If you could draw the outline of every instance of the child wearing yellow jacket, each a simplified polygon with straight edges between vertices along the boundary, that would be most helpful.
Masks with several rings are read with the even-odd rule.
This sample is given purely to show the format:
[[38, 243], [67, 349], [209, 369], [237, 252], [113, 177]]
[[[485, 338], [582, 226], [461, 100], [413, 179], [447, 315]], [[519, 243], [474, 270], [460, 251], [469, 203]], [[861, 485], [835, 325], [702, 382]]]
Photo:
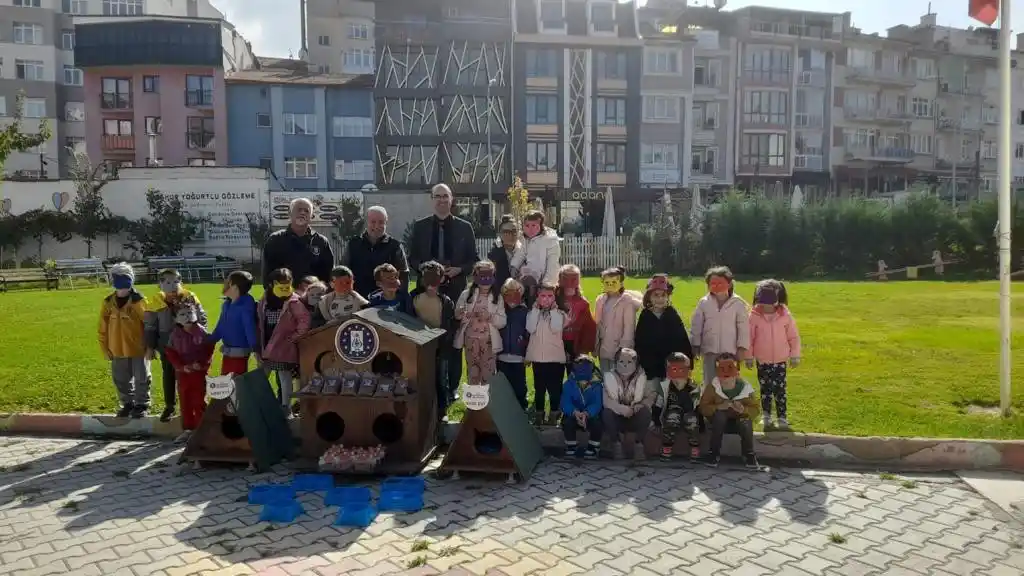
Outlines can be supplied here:
[[724, 434], [728, 431], [739, 434], [745, 466], [752, 469], [760, 469], [754, 451], [753, 436], [753, 421], [760, 413], [758, 398], [752, 385], [739, 376], [739, 360], [737, 355], [729, 352], [718, 354], [715, 358], [715, 376], [709, 384], [704, 387], [699, 403], [699, 409], [703, 416], [709, 420], [711, 429], [710, 450], [702, 459], [704, 464], [710, 467], [717, 467], [720, 457], [720, 451]]
[[149, 411], [151, 376], [144, 333], [144, 320], [146, 309], [145, 298], [134, 288], [134, 271], [127, 263], [121, 262], [111, 267], [109, 272], [114, 291], [104, 299], [101, 308], [98, 329], [98, 338], [101, 350], [111, 365], [111, 375], [119, 396], [121, 407], [117, 413], [117, 417], [143, 418]]

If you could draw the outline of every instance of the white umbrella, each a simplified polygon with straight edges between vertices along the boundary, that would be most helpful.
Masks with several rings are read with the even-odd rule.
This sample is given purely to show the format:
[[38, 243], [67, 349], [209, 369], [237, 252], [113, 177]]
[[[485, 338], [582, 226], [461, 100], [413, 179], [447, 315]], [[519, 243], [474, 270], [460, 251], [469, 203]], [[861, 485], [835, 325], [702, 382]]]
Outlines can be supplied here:
[[700, 229], [701, 216], [703, 209], [701, 202], [701, 191], [699, 186], [693, 186], [693, 196], [691, 201], [690, 224], [690, 229], [695, 233], [699, 233]]
[[613, 199], [612, 188], [609, 186], [606, 191], [605, 200], [605, 206], [603, 226], [603, 234], [612, 238], [617, 237], [617, 227]]
[[803, 206], [804, 202], [804, 196], [801, 189], [799, 185], [794, 187], [791, 199], [791, 209], [793, 213], [798, 213]]

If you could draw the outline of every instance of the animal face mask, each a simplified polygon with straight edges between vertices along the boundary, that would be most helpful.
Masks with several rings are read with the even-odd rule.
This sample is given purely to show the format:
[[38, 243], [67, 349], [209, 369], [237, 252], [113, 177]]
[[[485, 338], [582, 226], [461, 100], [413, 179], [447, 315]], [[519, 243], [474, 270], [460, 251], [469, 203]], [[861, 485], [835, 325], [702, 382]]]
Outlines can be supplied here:
[[389, 273], [383, 273], [378, 283], [382, 290], [397, 290], [400, 286], [400, 280], [397, 274]]
[[352, 291], [353, 287], [353, 279], [350, 275], [345, 277], [337, 277], [332, 280], [332, 287], [335, 292], [342, 294], [346, 294]]
[[442, 281], [442, 275], [435, 270], [425, 270], [422, 275], [422, 280], [425, 285], [429, 287], [436, 287], [440, 285]]
[[624, 348], [619, 350], [615, 360], [615, 371], [620, 375], [626, 377], [630, 377], [636, 372], [637, 366], [637, 354], [635, 350], [628, 348]]
[[535, 220], [526, 220], [523, 225], [524, 235], [528, 238], [532, 238], [537, 236], [541, 231], [542, 226], [540, 222]]
[[537, 301], [540, 308], [545, 309], [549, 309], [553, 307], [555, 303], [555, 295], [553, 292], [545, 290], [537, 294]]
[[689, 365], [684, 362], [671, 362], [667, 364], [667, 375], [670, 380], [688, 380], [690, 377], [691, 370]]
[[181, 283], [180, 279], [171, 277], [172, 278], [162, 278], [159, 283], [159, 290], [165, 294], [176, 294], [180, 289], [182, 283]]
[[113, 275], [111, 281], [112, 285], [114, 289], [119, 291], [123, 290], [126, 291], [131, 289], [133, 285], [133, 280], [129, 276], [121, 275]]
[[605, 293], [609, 295], [616, 295], [620, 293], [623, 287], [622, 280], [619, 276], [609, 276], [602, 279], [603, 288]]
[[522, 302], [522, 293], [516, 290], [510, 290], [505, 292], [502, 296], [504, 301], [507, 306], [512, 307], [519, 306]]
[[713, 295], [723, 295], [728, 294], [730, 286], [729, 281], [724, 278], [716, 276], [712, 276], [708, 282], [709, 290]]
[[292, 284], [289, 282], [275, 282], [272, 288], [272, 293], [277, 297], [283, 299], [290, 298], [294, 291]]
[[727, 360], [720, 360], [716, 361], [716, 374], [718, 378], [722, 380], [735, 379], [739, 373], [739, 364], [734, 360], [729, 359]]
[[175, 312], [175, 322], [181, 326], [197, 323], [197, 312], [192, 306], [182, 306]]
[[482, 287], [490, 287], [494, 285], [495, 279], [493, 271], [489, 270], [482, 270], [474, 274], [474, 283]]

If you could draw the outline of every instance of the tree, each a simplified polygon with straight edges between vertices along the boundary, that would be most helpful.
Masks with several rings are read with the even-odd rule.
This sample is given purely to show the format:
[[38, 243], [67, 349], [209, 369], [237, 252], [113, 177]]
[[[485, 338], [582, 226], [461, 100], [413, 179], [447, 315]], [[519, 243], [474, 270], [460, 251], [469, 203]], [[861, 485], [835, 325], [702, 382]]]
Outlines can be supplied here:
[[265, 244], [271, 233], [271, 226], [270, 221], [267, 216], [260, 212], [250, 213], [245, 214], [248, 225], [252, 255], [255, 261], [255, 252], [261, 252]]
[[334, 218], [334, 224], [335, 228], [332, 233], [332, 237], [338, 245], [343, 247], [346, 245], [349, 238], [362, 234], [365, 228], [365, 220], [363, 216], [363, 207], [362, 202], [351, 198], [343, 198], [340, 204], [340, 211]]
[[21, 215], [22, 224], [29, 234], [37, 242], [37, 256], [42, 263], [42, 248], [47, 236], [51, 237], [59, 243], [64, 243], [71, 239], [76, 231], [73, 219], [66, 213], [38, 208], [27, 212]]
[[105, 205], [101, 190], [113, 177], [105, 170], [103, 164], [93, 166], [87, 154], [72, 151], [73, 157], [70, 168], [70, 173], [75, 185], [77, 195], [70, 214], [75, 226], [75, 232], [84, 239], [87, 246], [87, 256], [91, 258], [93, 254], [93, 245], [97, 237], [109, 232], [110, 227], [108, 223], [113, 219], [113, 215]]
[[18, 249], [23, 245], [25, 240], [29, 235], [23, 215], [14, 215], [7, 212], [0, 214], [0, 261], [7, 260], [3, 256], [5, 250], [10, 248], [13, 252], [13, 259], [17, 262], [18, 254]]
[[14, 121], [0, 131], [0, 173], [2, 173], [7, 158], [14, 152], [24, 152], [41, 145], [50, 139], [51, 131], [48, 122], [44, 119], [40, 121], [37, 134], [28, 134], [22, 132], [23, 107], [25, 98], [23, 93], [18, 94], [12, 116]]
[[151, 188], [145, 194], [150, 217], [141, 219], [130, 226], [129, 233], [130, 242], [128, 246], [146, 256], [180, 255], [185, 243], [199, 239], [206, 219], [192, 215], [183, 209], [180, 199], [173, 196], [166, 196], [157, 189]]

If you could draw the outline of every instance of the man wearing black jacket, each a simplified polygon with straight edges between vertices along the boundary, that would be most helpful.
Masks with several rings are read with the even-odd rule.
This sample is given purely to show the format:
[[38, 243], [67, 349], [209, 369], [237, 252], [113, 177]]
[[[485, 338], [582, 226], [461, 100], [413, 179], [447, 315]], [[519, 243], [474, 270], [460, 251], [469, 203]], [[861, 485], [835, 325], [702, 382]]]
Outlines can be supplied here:
[[380, 206], [372, 206], [367, 210], [366, 221], [366, 229], [362, 234], [349, 238], [344, 256], [344, 263], [353, 271], [355, 291], [366, 298], [377, 289], [374, 273], [377, 267], [383, 264], [391, 264], [399, 271], [402, 290], [408, 290], [408, 281], [409, 271], [405, 251], [400, 241], [386, 232], [388, 218], [386, 210]]
[[288, 268], [292, 273], [293, 281], [296, 285], [305, 277], [310, 275], [315, 276], [325, 283], [329, 283], [331, 270], [334, 265], [334, 254], [328, 239], [311, 228], [313, 206], [311, 201], [305, 198], [299, 198], [292, 201], [289, 208], [290, 222], [289, 227], [271, 234], [264, 245], [262, 259], [262, 274], [264, 286], [267, 287], [267, 279], [271, 272], [279, 268]]

